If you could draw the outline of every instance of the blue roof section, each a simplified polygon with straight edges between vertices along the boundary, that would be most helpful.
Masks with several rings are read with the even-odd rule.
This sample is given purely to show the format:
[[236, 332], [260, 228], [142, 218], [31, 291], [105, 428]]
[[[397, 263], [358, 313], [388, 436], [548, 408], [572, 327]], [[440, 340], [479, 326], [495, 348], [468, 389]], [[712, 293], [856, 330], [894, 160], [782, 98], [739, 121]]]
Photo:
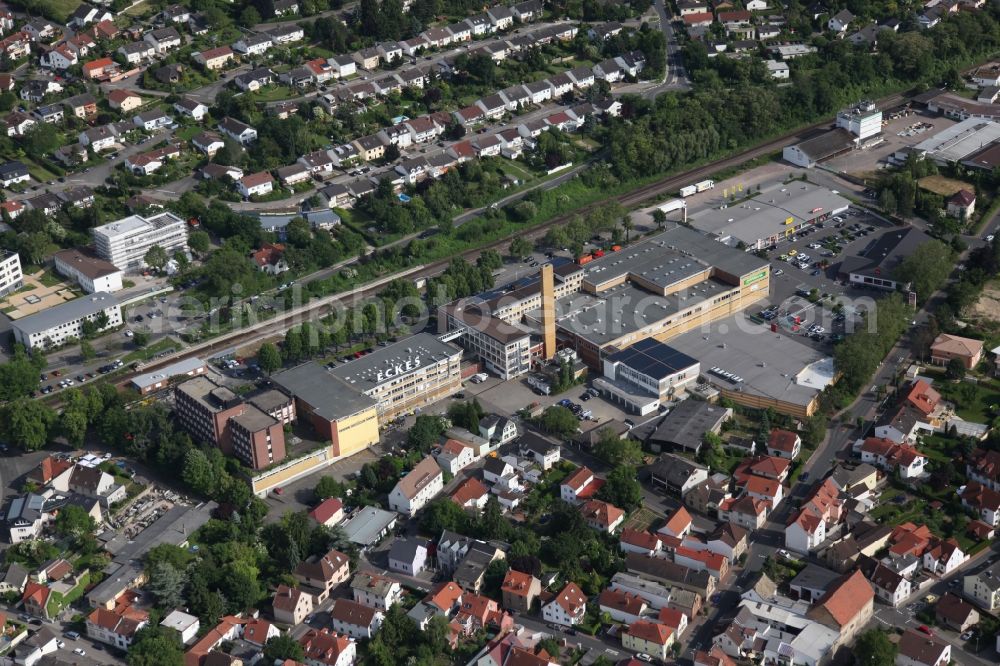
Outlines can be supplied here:
[[[477, 295], [477, 297], [487, 301], [501, 296], [511, 291], [537, 284], [540, 282], [540, 266], [533, 274], [484, 292]], [[571, 259], [564, 257], [554, 257], [541, 263], [547, 263], [552, 265], [554, 269], [567, 264], [573, 263]]]
[[608, 360], [625, 364], [641, 373], [659, 380], [696, 365], [698, 361], [692, 357], [651, 337], [638, 342], [633, 345], [610, 356]]

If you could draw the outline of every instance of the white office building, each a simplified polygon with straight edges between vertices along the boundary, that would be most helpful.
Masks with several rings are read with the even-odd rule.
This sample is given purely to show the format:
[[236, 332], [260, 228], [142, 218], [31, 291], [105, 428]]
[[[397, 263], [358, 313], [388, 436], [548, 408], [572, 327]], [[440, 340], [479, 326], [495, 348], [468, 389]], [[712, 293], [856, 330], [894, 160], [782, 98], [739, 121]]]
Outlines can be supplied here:
[[23, 283], [23, 276], [19, 257], [18, 253], [0, 250], [0, 296], [6, 296], [16, 291], [22, 287]]
[[96, 321], [102, 312], [108, 319], [103, 329], [116, 327], [123, 323], [118, 301], [109, 293], [99, 292], [57, 305], [12, 322], [12, 331], [16, 342], [21, 342], [27, 349], [53, 347], [66, 343], [69, 339], [79, 339], [82, 334], [82, 321]]
[[185, 221], [171, 212], [163, 212], [147, 218], [137, 215], [132, 215], [114, 222], [92, 229], [92, 235], [98, 256], [125, 272], [138, 272], [145, 268], [144, 256], [152, 246], [159, 246], [170, 256], [179, 251], [186, 252], [188, 234]]
[[98, 257], [88, 250], [84, 249], [68, 249], [55, 253], [54, 258], [54, 264], [57, 272], [77, 282], [85, 292], [89, 294], [99, 292], [113, 293], [123, 289], [122, 271], [113, 264]]
[[838, 113], [836, 122], [837, 126], [847, 130], [862, 142], [871, 137], [882, 133], [882, 111], [877, 108], [874, 102], [865, 100], [860, 102], [852, 108], [842, 110]]

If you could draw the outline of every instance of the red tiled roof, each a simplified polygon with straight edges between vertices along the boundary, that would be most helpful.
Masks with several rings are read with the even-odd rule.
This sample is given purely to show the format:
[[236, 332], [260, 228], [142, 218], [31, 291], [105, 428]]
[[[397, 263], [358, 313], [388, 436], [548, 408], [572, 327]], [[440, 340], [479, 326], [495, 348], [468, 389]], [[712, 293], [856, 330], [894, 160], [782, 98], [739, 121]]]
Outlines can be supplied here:
[[517, 571], [513, 569], [509, 569], [501, 586], [501, 591], [510, 594], [522, 597], [527, 597], [530, 593], [534, 577], [530, 574]]
[[603, 501], [597, 500], [590, 500], [581, 506], [581, 512], [586, 520], [593, 521], [607, 529], [618, 522], [624, 517], [625, 513], [622, 509]]
[[845, 576], [835, 583], [820, 599], [810, 612], [812, 614], [820, 609], [825, 610], [836, 623], [841, 627], [848, 625], [862, 610], [868, 604], [873, 602], [874, 592], [870, 584], [860, 570], [856, 570], [851, 574]]
[[773, 429], [769, 437], [768, 447], [774, 449], [785, 452], [790, 453], [794, 450], [794, 445], [799, 436], [795, 433], [787, 430], [779, 429]]
[[273, 178], [270, 173], [266, 171], [262, 171], [244, 176], [241, 181], [245, 188], [249, 188], [273, 181]]
[[638, 620], [628, 627], [627, 632], [630, 635], [645, 641], [651, 642], [661, 646], [666, 645], [670, 640], [673, 633], [672, 629], [666, 625], [657, 622], [653, 622], [646, 620]]
[[444, 611], [450, 611], [463, 596], [463, 590], [456, 582], [448, 581], [440, 584], [425, 597], [424, 601], [434, 605]]
[[578, 468], [568, 477], [562, 481], [561, 485], [567, 486], [577, 492], [583, 489], [586, 485], [594, 476], [592, 471], [585, 466]]
[[464, 481], [451, 495], [451, 499], [461, 506], [466, 506], [469, 502], [480, 499], [489, 492], [486, 486], [475, 477], [470, 477]]
[[638, 616], [643, 612], [646, 606], [645, 600], [636, 594], [621, 590], [607, 588], [601, 592], [598, 602], [600, 606], [610, 608], [625, 613]]
[[568, 613], [573, 615], [586, 605], [587, 598], [576, 584], [571, 582], [566, 585], [553, 600], [557, 603]]
[[915, 381], [907, 395], [906, 400], [926, 415], [931, 413], [940, 401], [940, 394], [935, 390], [924, 380]]
[[975, 195], [967, 189], [962, 189], [957, 192], [949, 199], [948, 203], [966, 207], [970, 206], [975, 203], [976, 199]]
[[659, 548], [661, 542], [659, 537], [648, 532], [626, 528], [621, 532], [620, 542], [650, 550], [655, 550]]
[[692, 523], [692, 518], [690, 514], [684, 506], [680, 506], [670, 516], [660, 531], [667, 530], [677, 536], [690, 527]]

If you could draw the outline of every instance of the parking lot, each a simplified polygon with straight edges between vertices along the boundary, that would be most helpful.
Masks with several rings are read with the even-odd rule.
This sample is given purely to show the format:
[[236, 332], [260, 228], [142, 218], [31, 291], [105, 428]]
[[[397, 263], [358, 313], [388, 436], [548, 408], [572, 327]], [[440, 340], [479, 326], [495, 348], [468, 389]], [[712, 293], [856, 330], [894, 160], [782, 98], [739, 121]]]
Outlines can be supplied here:
[[887, 157], [904, 148], [916, 145], [937, 133], [955, 124], [955, 120], [921, 111], [913, 111], [908, 114], [889, 119], [888, 113], [884, 115], [883, 142], [866, 150], [855, 150], [825, 162], [824, 166], [836, 172], [853, 174], [861, 176], [872, 173], [881, 168]]
[[[824, 329], [816, 342], [826, 344], [831, 336], [842, 333], [851, 326], [852, 302], [860, 298], [874, 296], [873, 292], [847, 285], [837, 279], [837, 270], [844, 257], [860, 254], [876, 241], [892, 225], [861, 209], [851, 207], [846, 213], [826, 221], [821, 228], [817, 226], [787, 241], [781, 242], [766, 254], [772, 265], [771, 292], [767, 302], [776, 307], [775, 313], [799, 315], [806, 326], [816, 323]], [[839, 302], [844, 305], [845, 317], [836, 317], [834, 306]], [[810, 302], [812, 293], [823, 297], [818, 304]], [[750, 314], [758, 314], [765, 308], [755, 309]], [[809, 259], [802, 262], [803, 255]]]

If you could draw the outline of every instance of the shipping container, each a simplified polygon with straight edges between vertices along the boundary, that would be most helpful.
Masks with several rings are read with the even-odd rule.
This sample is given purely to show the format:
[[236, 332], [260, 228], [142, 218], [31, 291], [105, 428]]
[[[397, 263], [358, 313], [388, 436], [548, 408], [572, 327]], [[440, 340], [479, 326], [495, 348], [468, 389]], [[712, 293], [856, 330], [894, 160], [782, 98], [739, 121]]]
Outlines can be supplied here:
[[578, 265], [582, 266], [590, 262], [594, 259], [593, 255], [588, 254], [580, 257], [577, 261]]
[[685, 198], [693, 195], [698, 192], [697, 187], [693, 185], [691, 185], [680, 188], [679, 193], [680, 196]]

